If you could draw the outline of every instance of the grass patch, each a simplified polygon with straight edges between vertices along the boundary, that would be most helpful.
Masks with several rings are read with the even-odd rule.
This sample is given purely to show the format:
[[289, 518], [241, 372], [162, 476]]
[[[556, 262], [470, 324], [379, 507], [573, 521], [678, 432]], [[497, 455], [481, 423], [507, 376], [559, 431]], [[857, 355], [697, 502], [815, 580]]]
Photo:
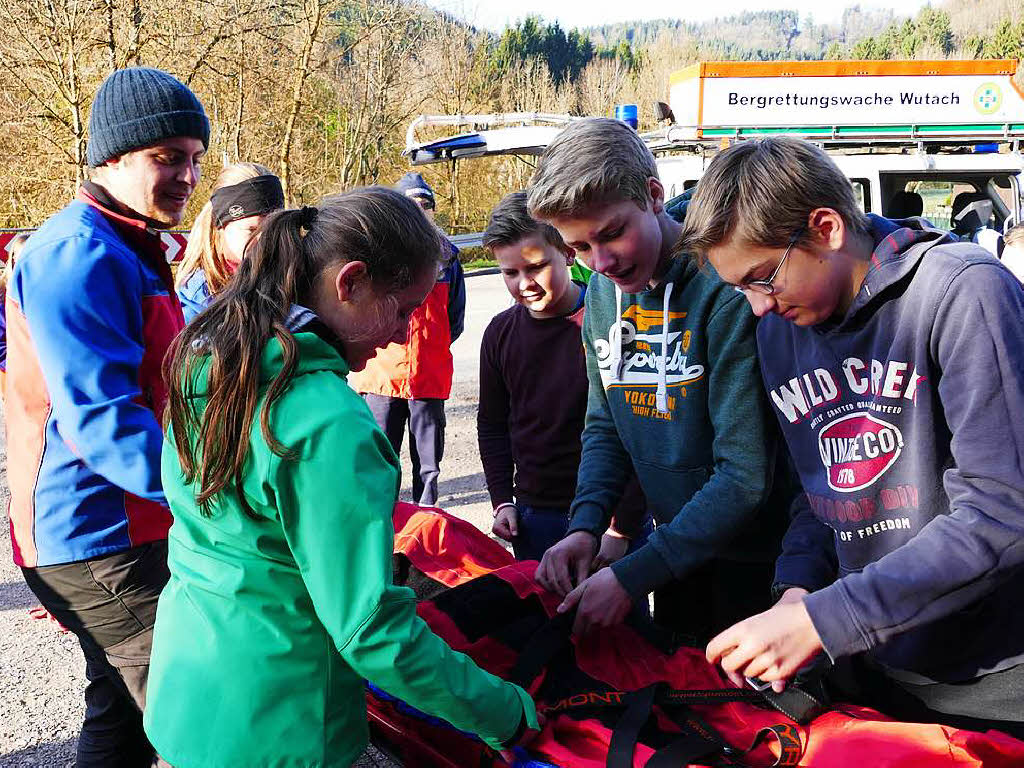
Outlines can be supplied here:
[[478, 269], [492, 267], [496, 267], [497, 263], [491, 254], [486, 248], [480, 247], [471, 247], [460, 250], [459, 257], [464, 269]]

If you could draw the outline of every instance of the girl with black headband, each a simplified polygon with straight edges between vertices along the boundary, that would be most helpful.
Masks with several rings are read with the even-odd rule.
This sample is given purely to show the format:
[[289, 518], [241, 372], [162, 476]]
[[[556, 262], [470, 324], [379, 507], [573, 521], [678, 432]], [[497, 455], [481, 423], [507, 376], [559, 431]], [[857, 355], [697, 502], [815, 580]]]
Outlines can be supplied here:
[[186, 322], [190, 322], [223, 289], [243, 258], [246, 245], [267, 214], [284, 207], [283, 191], [279, 178], [263, 165], [241, 161], [224, 167], [215, 182], [211, 199], [201, 210], [194, 223], [183, 259], [178, 269], [175, 285]]

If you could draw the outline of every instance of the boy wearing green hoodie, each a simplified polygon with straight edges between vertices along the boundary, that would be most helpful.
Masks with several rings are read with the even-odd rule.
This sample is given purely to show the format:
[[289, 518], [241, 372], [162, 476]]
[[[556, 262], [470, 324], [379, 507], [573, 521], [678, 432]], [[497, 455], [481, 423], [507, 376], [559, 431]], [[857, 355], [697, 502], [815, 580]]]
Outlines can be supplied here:
[[[665, 195], [650, 151], [634, 130], [616, 120], [596, 118], [572, 123], [542, 155], [529, 192], [530, 214], [551, 224], [595, 273], [587, 293], [583, 334], [590, 390], [582, 455], [568, 535], [545, 554], [536, 574], [540, 583], [564, 596], [560, 611], [577, 610], [574, 633], [620, 623], [634, 605], [655, 592], [655, 621], [701, 643], [753, 606], [769, 606], [773, 564], [785, 524], [787, 488], [777, 483], [773, 497], [777, 435], [760, 381], [754, 332], [756, 320], [739, 294], [689, 258], [672, 255], [681, 227], [665, 210]], [[647, 544], [609, 567], [590, 575], [599, 540], [626, 485], [631, 459], [657, 525]]]

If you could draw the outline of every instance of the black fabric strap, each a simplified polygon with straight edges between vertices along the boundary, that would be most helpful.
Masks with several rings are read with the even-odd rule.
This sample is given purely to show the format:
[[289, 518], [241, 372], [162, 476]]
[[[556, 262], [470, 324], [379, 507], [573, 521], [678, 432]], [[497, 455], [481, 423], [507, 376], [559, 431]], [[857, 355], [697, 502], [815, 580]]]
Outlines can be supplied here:
[[659, 685], [652, 685], [630, 694], [626, 697], [626, 709], [612, 732], [605, 768], [633, 768], [633, 755], [640, 731], [649, 719]]
[[671, 689], [664, 691], [659, 698], [659, 702], [669, 705], [675, 704], [698, 705], [713, 705], [725, 703], [742, 702], [758, 704], [763, 703], [763, 698], [760, 693], [752, 689], [729, 688], [721, 689]]
[[645, 768], [679, 768], [719, 754], [721, 750], [721, 745], [714, 741], [709, 740], [695, 732], [685, 731], [682, 735], [666, 746], [656, 752], [645, 764]]
[[810, 722], [828, 709], [827, 705], [796, 685], [791, 684], [780, 693], [776, 693], [770, 689], [760, 692], [754, 692], [765, 702], [791, 719], [802, 725]]
[[790, 724], [781, 724], [773, 726], [769, 726], [759, 730], [750, 746], [741, 753], [745, 754], [751, 752], [770, 737], [774, 738], [779, 746], [779, 756], [772, 766], [789, 767], [798, 766], [803, 755], [804, 745], [798, 729]]
[[575, 611], [556, 615], [544, 624], [533, 636], [528, 644], [520, 654], [509, 676], [509, 680], [526, 689], [547, 665], [556, 654], [569, 643]]

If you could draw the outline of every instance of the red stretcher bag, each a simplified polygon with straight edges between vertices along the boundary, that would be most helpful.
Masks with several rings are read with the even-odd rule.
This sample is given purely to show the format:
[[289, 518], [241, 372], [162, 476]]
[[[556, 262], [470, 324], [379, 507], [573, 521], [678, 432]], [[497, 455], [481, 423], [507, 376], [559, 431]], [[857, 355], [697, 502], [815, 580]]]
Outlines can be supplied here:
[[[920, 768], [926, 766], [1005, 768], [1024, 766], [1024, 743], [994, 730], [984, 734], [937, 725], [896, 722], [871, 709], [850, 705], [821, 706], [794, 688], [783, 698], [732, 688], [697, 648], [670, 648], [655, 626], [636, 621], [580, 639], [570, 637], [571, 617], [555, 613], [561, 599], [543, 590], [533, 579], [536, 563], [516, 563], [505, 549], [468, 523], [439, 510], [398, 503], [394, 513], [396, 582], [411, 585], [421, 597], [418, 613], [437, 634], [491, 672], [526, 687], [548, 720], [520, 765], [568, 768], [678, 768], [682, 766], [813, 766], [819, 768]], [[457, 768], [503, 765], [501, 758], [476, 738], [414, 710], [371, 686], [367, 702], [373, 739], [391, 749], [408, 768], [434, 766]]]

